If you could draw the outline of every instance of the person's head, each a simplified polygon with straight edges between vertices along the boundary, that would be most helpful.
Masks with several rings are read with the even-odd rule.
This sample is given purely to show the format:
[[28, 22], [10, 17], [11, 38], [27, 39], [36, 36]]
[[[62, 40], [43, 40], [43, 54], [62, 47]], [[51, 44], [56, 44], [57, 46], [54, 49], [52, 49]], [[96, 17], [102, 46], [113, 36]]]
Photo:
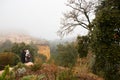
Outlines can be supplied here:
[[27, 48], [26, 53], [29, 53], [29, 50]]

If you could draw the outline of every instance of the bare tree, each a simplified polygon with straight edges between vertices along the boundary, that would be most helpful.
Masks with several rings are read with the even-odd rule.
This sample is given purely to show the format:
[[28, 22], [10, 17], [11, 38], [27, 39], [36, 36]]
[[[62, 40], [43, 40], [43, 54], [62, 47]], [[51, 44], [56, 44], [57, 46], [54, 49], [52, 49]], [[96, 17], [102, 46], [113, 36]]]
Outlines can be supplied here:
[[61, 24], [60, 28], [57, 32], [60, 37], [64, 37], [62, 36], [69, 34], [71, 32], [78, 26], [82, 27], [86, 29], [90, 32], [92, 31], [92, 25], [91, 27], [92, 23], [91, 24], [92, 20], [93, 17], [96, 4], [95, 0], [94, 1], [88, 0], [90, 1], [86, 0], [68, 0], [66, 6], [70, 7], [72, 9], [68, 12], [63, 14], [65, 15], [62, 16], [64, 16], [61, 20]]

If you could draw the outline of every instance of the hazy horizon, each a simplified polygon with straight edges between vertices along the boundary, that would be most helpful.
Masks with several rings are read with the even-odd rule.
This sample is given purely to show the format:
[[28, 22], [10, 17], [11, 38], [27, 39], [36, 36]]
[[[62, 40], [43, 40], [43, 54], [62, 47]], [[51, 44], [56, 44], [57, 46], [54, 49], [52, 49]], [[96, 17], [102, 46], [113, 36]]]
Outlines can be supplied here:
[[[58, 37], [56, 33], [58, 31], [60, 24], [60, 20], [62, 16], [62, 14], [66, 11], [67, 7], [65, 5], [66, 1], [64, 0], [56, 0], [50, 1], [42, 0], [0, 0], [0, 32], [4, 33], [9, 32], [16, 32], [28, 34], [35, 37], [40, 38], [46, 39], [49, 40], [59, 39], [59, 35]], [[81, 35], [86, 34], [87, 32], [87, 31], [81, 28], [77, 28], [73, 33], [67, 36], [67, 38], [76, 36], [80, 34]]]

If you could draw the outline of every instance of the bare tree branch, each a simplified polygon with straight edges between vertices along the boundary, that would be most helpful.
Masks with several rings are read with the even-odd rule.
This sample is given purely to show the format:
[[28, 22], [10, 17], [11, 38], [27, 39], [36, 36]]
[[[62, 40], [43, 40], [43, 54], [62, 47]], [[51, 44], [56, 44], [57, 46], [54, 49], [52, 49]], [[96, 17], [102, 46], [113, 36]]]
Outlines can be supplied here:
[[78, 26], [82, 27], [86, 29], [90, 32], [92, 31], [92, 27], [88, 25], [91, 25], [92, 24], [91, 21], [91, 16], [89, 14], [93, 13], [93, 12], [95, 8], [95, 3], [91, 1], [92, 2], [89, 2], [85, 0], [68, 0], [68, 3], [65, 5], [71, 8], [73, 10], [71, 10], [67, 13], [65, 13], [63, 18], [62, 19], [61, 26], [57, 33], [58, 33], [59, 37], [61, 35], [62, 36], [66, 35], [70, 33]]

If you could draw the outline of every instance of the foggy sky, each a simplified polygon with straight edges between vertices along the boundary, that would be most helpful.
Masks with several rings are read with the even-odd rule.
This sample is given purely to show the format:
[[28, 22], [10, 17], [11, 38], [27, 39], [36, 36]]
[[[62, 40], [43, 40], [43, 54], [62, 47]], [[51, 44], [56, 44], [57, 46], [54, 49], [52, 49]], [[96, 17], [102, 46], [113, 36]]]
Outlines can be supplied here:
[[[27, 33], [33, 36], [40, 38], [44, 38], [50, 40], [56, 39], [59, 38], [56, 33], [59, 28], [60, 24], [60, 20], [62, 16], [62, 13], [66, 11], [66, 7], [65, 4], [66, 0], [0, 0], [0, 32], [8, 32], [15, 31], [25, 33]], [[85, 30], [81, 29], [75, 29], [77, 30], [67, 37], [71, 37], [75, 36], [81, 32], [83, 34], [87, 33], [86, 32]]]

